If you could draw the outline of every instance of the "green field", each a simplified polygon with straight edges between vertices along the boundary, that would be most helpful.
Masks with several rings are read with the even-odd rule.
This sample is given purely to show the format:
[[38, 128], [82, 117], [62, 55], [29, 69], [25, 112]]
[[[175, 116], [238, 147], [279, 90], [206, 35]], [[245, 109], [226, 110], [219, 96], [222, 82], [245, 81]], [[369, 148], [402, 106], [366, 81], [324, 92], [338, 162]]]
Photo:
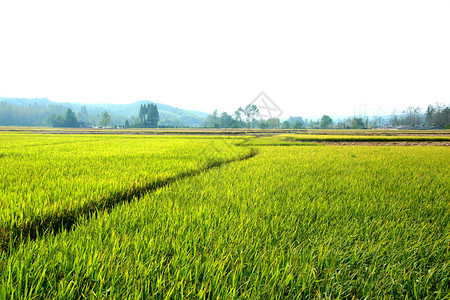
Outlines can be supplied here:
[[[0, 133], [0, 242], [2, 246], [0, 266], [0, 299], [84, 299], [140, 299], [201, 298], [242, 299], [375, 298], [450, 299], [450, 148], [438, 146], [312, 146], [305, 137], [296, 135], [257, 138], [205, 136], [65, 135], [13, 133]], [[347, 140], [371, 139], [363, 135], [356, 138], [335, 136]], [[398, 139], [423, 139], [405, 136]], [[315, 136], [313, 141], [327, 137]]]
[[242, 144], [249, 145], [257, 145], [261, 146], [276, 145], [314, 145], [310, 142], [318, 142], [322, 143], [327, 142], [384, 142], [388, 143], [401, 142], [441, 142], [450, 143], [450, 136], [446, 135], [432, 135], [420, 136], [411, 134], [407, 135], [394, 136], [390, 135], [364, 135], [360, 134], [356, 135], [352, 134], [336, 134], [332, 133], [324, 134], [283, 134], [271, 136], [266, 136], [254, 139], [250, 138], [246, 139]]

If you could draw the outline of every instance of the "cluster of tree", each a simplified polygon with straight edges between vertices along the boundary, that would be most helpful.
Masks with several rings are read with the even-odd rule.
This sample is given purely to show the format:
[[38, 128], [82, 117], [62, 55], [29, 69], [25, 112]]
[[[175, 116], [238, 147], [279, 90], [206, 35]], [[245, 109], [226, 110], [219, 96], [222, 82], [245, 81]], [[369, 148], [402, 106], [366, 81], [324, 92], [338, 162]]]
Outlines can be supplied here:
[[[155, 127], [159, 126], [160, 114], [156, 105], [148, 103], [142, 104], [140, 109], [133, 104], [127, 105], [86, 105], [81, 107], [76, 104], [70, 105], [53, 103], [47, 99], [0, 98], [0, 126], [37, 126], [74, 127], [107, 126], [117, 127], [128, 122], [128, 127]], [[164, 116], [161, 125], [173, 127], [182, 127], [188, 124], [195, 124], [200, 125], [204, 118], [188, 111], [169, 107], [174, 112], [163, 112]], [[77, 120], [76, 125], [71, 115], [67, 115], [68, 107], [74, 113]], [[117, 112], [117, 106], [124, 107], [124, 111]]]
[[[139, 123], [134, 125], [136, 126], [134, 127], [151, 128], [157, 128], [158, 126], [159, 118], [159, 114], [158, 109], [156, 104], [152, 103], [147, 103], [149, 104], [141, 104], [139, 112]], [[127, 119], [128, 124], [125, 125], [130, 125]]]
[[428, 125], [433, 125], [440, 126], [448, 128], [450, 127], [450, 107], [443, 104], [435, 104], [434, 106], [430, 105], [427, 108], [426, 113], [425, 111], [426, 121]]
[[419, 107], [409, 107], [405, 110], [403, 110], [399, 115], [396, 110], [393, 112], [389, 121], [389, 124], [393, 126], [404, 125], [418, 125], [425, 124], [429, 126], [438, 126], [448, 128], [450, 125], [450, 108], [448, 105], [436, 103], [435, 105], [428, 105], [427, 109], [424, 111]]
[[222, 128], [254, 128], [256, 125], [257, 117], [259, 113], [259, 110], [257, 106], [253, 104], [249, 104], [244, 108], [240, 107], [235, 111], [233, 115], [223, 112], [219, 115], [218, 111], [216, 110], [211, 114], [207, 116], [205, 123], [204, 122], [205, 127]]
[[254, 105], [249, 105], [244, 109], [240, 108], [232, 115], [225, 112], [220, 113], [216, 110], [208, 116], [205, 122], [205, 127], [226, 128], [250, 128], [273, 129], [300, 129], [304, 128], [327, 129], [335, 128], [350, 129], [362, 129], [369, 128], [369, 118], [353, 116], [336, 122], [328, 115], [324, 115], [318, 120], [305, 120], [301, 117], [291, 117], [287, 120], [281, 122], [279, 118], [259, 119], [256, 118], [259, 113], [258, 108]]
[[407, 125], [419, 125], [438, 126], [446, 128], [450, 128], [450, 106], [438, 103], [434, 105], [429, 105], [425, 111], [425, 113], [421, 107], [408, 107], [399, 114], [395, 110], [389, 118], [384, 118], [381, 116], [377, 116], [370, 118], [367, 116], [355, 116], [339, 120], [335, 122], [329, 115], [323, 115], [321, 119], [316, 121], [310, 121], [307, 127], [312, 128], [318, 128], [327, 129], [331, 128], [344, 129], [363, 129], [386, 125], [394, 126]]
[[52, 125], [54, 127], [78, 127], [78, 120], [74, 112], [69, 108], [66, 112], [65, 115], [60, 115], [52, 114], [52, 115], [48, 117], [47, 122], [48, 123]]
[[404, 125], [409, 125], [422, 124], [425, 122], [425, 118], [420, 107], [408, 107], [407, 109], [402, 111], [399, 115], [396, 110], [393, 111], [389, 121], [389, 125], [395, 126]]
[[[279, 118], [260, 119], [256, 118], [259, 114], [258, 106], [249, 104], [244, 109], [241, 107], [236, 110], [233, 115], [223, 112], [219, 114], [217, 110], [208, 116], [205, 122], [205, 127], [224, 128], [250, 128], [273, 129], [300, 129], [308, 127], [309, 128], [335, 128], [335, 125], [331, 117], [324, 115], [320, 120], [316, 121], [310, 120], [311, 121], [305, 120], [301, 117], [291, 117], [287, 120], [281, 122]], [[343, 128], [367, 128], [367, 124], [362, 121], [362, 118], [353, 117], [348, 119], [345, 124], [338, 124]]]
[[17, 105], [5, 102], [6, 101], [0, 101], [0, 126], [42, 126], [46, 125], [45, 122], [48, 116], [52, 114], [64, 114], [66, 109], [63, 105], [55, 104], [43, 105], [36, 103], [30, 105], [22, 106]]
[[334, 124], [334, 123], [325, 128], [330, 128], [349, 129], [364, 129], [369, 128], [370, 124], [369, 123], [369, 118], [366, 116], [355, 116], [351, 117], [340, 120]]
[[212, 114], [208, 115], [204, 123], [204, 127], [223, 128], [259, 128], [266, 129], [289, 128], [303, 128], [303, 121], [301, 117], [292, 117], [282, 123], [279, 118], [258, 119], [259, 114], [259, 110], [257, 106], [253, 104], [249, 104], [244, 108], [240, 107], [231, 115], [226, 112], [219, 113], [216, 109]]
[[[81, 119], [77, 118], [77, 116], [69, 107], [64, 115], [58, 114], [53, 114], [48, 117], [46, 123], [54, 127], [66, 127], [70, 128], [79, 127], [86, 127], [86, 123]], [[111, 118], [109, 112], [105, 111], [101, 115], [100, 123], [99, 121], [100, 126], [104, 127], [108, 126], [111, 122]], [[85, 106], [78, 112], [78, 116], [87, 116], [87, 111]]]
[[306, 120], [304, 121], [302, 117], [290, 117], [289, 119], [284, 121], [281, 125], [281, 128], [286, 129], [300, 129], [305, 128], [305, 126], [308, 120]]

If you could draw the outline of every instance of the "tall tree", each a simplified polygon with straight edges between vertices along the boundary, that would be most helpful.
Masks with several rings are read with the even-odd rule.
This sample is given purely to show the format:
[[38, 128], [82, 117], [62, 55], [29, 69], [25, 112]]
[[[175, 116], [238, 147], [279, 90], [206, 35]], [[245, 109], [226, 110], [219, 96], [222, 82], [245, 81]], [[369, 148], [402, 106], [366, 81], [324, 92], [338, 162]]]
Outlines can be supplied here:
[[243, 121], [242, 116], [244, 113], [244, 109], [243, 111], [242, 107], [239, 107], [234, 113], [234, 118], [237, 122], [241, 122]]
[[220, 126], [219, 122], [219, 118], [217, 109], [215, 110], [214, 110], [212, 114], [208, 115], [206, 120], [205, 123], [206, 127], [210, 127], [219, 128]]
[[320, 126], [320, 127], [325, 129], [331, 127], [331, 126], [333, 123], [333, 121], [331, 117], [327, 115], [323, 115], [321, 119]]
[[47, 124], [51, 124], [52, 127], [65, 127], [65, 121], [63, 116], [61, 115], [60, 115], [53, 114], [48, 117], [46, 122]]
[[259, 110], [257, 106], [253, 104], [249, 104], [245, 107], [244, 111], [244, 115], [245, 114], [248, 127], [252, 127], [253, 124], [256, 119], [256, 117], [259, 113]]
[[100, 125], [103, 127], [105, 127], [110, 124], [111, 120], [110, 114], [106, 111], [104, 111], [104, 114], [103, 112], [102, 117], [100, 121]]
[[272, 129], [276, 129], [280, 128], [281, 123], [280, 122], [279, 118], [270, 118], [267, 120], [268, 128]]
[[303, 122], [299, 121], [301, 120], [296, 120], [294, 124], [292, 126], [293, 129], [302, 129], [303, 127]]
[[394, 126], [398, 126], [399, 124], [399, 117], [397, 115], [397, 110], [394, 110], [392, 113], [390, 120], [390, 124]]
[[88, 121], [88, 115], [89, 117], [88, 112], [86, 106], [82, 106], [80, 110], [77, 114], [78, 119], [86, 122]]
[[147, 104], [143, 103], [145, 104], [141, 104], [139, 112], [140, 126], [141, 127], [147, 127], [148, 123], [147, 119], [148, 115], [148, 108]]
[[151, 103], [148, 107], [147, 118], [148, 126], [152, 128], [157, 128], [158, 126], [159, 118], [159, 114], [158, 109], [156, 104]]
[[290, 126], [289, 120], [288, 122], [287, 120], [282, 123], [282, 128], [285, 129], [290, 129], [291, 125]]
[[213, 112], [212, 116], [213, 116], [214, 127], [217, 128], [219, 128], [220, 127], [219, 118], [218, 110], [216, 108]]
[[427, 124], [430, 125], [435, 125], [445, 127], [449, 127], [450, 125], [450, 107], [447, 105], [437, 103], [433, 106], [429, 105], [426, 112], [426, 116]]
[[220, 116], [219, 123], [221, 128], [232, 128], [236, 127], [235, 125], [235, 121], [232, 116], [225, 112], [222, 112]]
[[367, 128], [368, 123], [367, 119], [363, 119], [362, 117], [357, 117], [355, 116], [350, 119], [351, 127], [353, 129], [362, 129]]
[[65, 115], [64, 122], [64, 127], [77, 127], [78, 122], [75, 113], [69, 108], [68, 108]]
[[403, 113], [403, 117], [400, 122], [404, 125], [417, 125], [423, 122], [422, 121], [423, 116], [421, 112], [421, 108], [419, 107], [415, 107], [411, 106], [402, 112]]

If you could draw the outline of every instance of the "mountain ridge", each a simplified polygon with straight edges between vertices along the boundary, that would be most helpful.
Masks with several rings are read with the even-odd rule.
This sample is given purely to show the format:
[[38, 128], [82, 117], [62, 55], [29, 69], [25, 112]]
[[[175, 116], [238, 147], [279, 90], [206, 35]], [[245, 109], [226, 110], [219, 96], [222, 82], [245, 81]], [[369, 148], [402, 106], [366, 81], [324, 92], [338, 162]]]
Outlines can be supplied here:
[[[40, 121], [35, 120], [31, 124], [27, 124], [26, 119], [19, 122], [9, 122], [12, 124], [7, 124], [7, 122], [0, 120], [0, 125], [15, 125], [46, 126], [46, 118], [52, 114], [58, 114], [70, 107], [76, 114], [84, 105], [90, 116], [88, 120], [83, 120], [89, 123], [98, 124], [100, 114], [106, 110], [112, 115], [111, 120], [114, 125], [123, 125], [127, 119], [131, 124], [138, 117], [140, 106], [145, 103], [153, 103], [157, 105], [159, 110], [161, 126], [178, 127], [182, 127], [186, 126], [193, 127], [198, 127], [202, 125], [208, 114], [204, 112], [192, 110], [186, 110], [165, 104], [146, 100], [141, 100], [128, 104], [99, 103], [57, 102], [52, 101], [45, 97], [41, 98], [12, 98], [0, 97], [0, 103], [2, 103], [0, 110], [8, 110], [7, 104], [16, 108], [9, 107], [9, 110], [16, 110], [21, 108], [31, 110], [40, 108]], [[48, 108], [47, 113], [45, 112], [45, 108]], [[41, 118], [45, 115], [45, 119]]]

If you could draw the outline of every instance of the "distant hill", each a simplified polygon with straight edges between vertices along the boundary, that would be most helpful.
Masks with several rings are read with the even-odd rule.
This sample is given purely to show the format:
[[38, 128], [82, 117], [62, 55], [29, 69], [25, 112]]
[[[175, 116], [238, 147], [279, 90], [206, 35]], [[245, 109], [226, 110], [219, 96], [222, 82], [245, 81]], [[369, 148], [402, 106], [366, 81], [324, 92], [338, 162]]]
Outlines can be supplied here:
[[[100, 114], [107, 110], [111, 115], [112, 124], [117, 125], [123, 125], [127, 119], [131, 123], [137, 119], [141, 104], [148, 103], [155, 103], [158, 107], [160, 118], [160, 125], [167, 126], [180, 127], [184, 126], [197, 127], [202, 125], [208, 114], [200, 111], [185, 110], [159, 103], [144, 100], [129, 104], [99, 104], [77, 103], [61, 103], [53, 102], [46, 98], [0, 98], [0, 126], [47, 126], [46, 121], [49, 116], [53, 114], [63, 114], [69, 107], [84, 121], [91, 125], [98, 125], [100, 118]], [[80, 113], [82, 106], [86, 106], [87, 116]]]
[[51, 104], [53, 103], [56, 104], [58, 103], [53, 102], [46, 98], [4, 98], [0, 97], [0, 102], [4, 102], [17, 105], [24, 106], [32, 105], [36, 103], [41, 105], [48, 104], [46, 105]]

